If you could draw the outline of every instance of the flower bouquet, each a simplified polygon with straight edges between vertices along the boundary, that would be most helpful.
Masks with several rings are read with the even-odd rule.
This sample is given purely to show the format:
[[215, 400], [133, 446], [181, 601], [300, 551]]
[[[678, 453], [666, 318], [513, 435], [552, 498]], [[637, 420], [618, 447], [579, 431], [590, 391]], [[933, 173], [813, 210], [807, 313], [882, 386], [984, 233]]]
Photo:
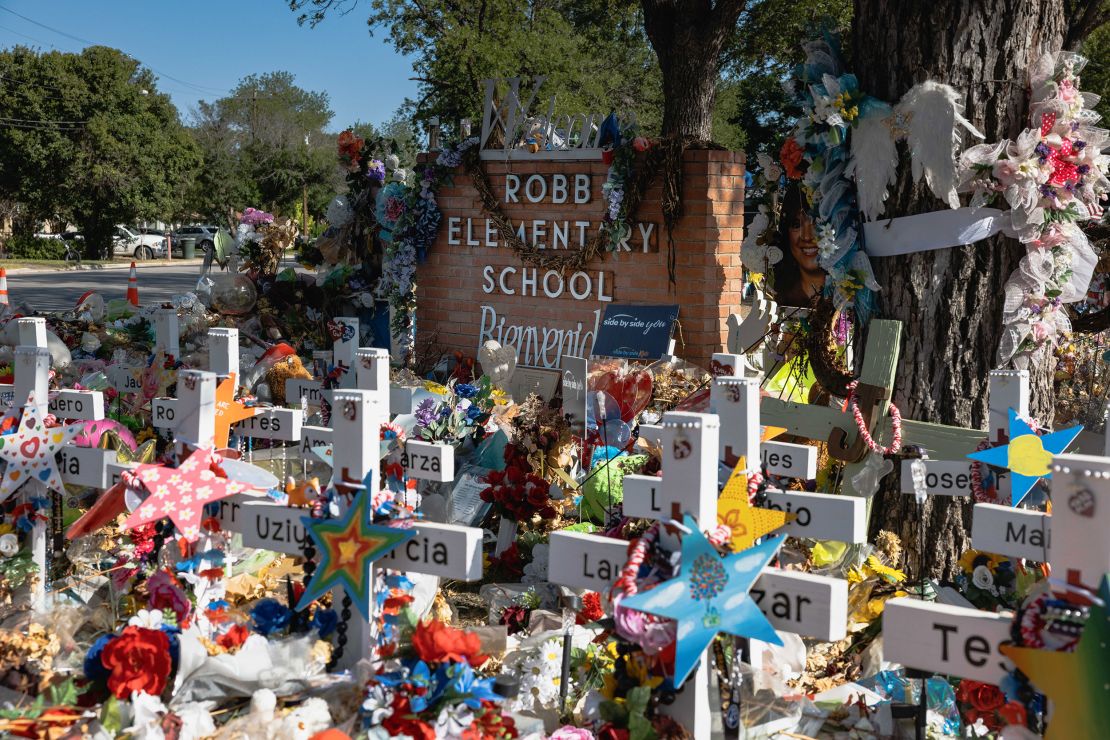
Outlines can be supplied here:
[[488, 660], [480, 651], [480, 641], [477, 635], [436, 621], [416, 622], [406, 642], [412, 645], [405, 653], [392, 660], [368, 681], [362, 709], [363, 724], [371, 738], [406, 736], [422, 740], [447, 737], [469, 740], [495, 740], [518, 737], [512, 718], [501, 715], [501, 705], [505, 698], [494, 692], [494, 678], [481, 676], [474, 670]]

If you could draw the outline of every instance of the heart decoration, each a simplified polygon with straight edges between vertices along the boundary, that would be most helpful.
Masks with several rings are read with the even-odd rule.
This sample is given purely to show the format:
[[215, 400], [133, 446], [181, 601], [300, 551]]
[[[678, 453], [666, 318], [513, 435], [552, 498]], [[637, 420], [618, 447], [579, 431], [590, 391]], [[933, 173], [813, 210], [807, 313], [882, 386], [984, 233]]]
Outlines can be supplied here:
[[628, 371], [626, 366], [611, 370], [605, 370], [589, 377], [589, 391], [603, 391], [615, 399], [620, 410], [620, 418], [627, 423], [632, 423], [639, 413], [645, 409], [651, 401], [653, 381], [652, 375], [645, 369]]
[[27, 458], [31, 458], [35, 457], [39, 449], [41, 442], [41, 437], [35, 437], [24, 441], [19, 450], [23, 456]]
[[355, 331], [354, 326], [346, 323], [333, 320], [327, 321], [327, 332], [334, 342], [345, 341], [351, 340], [354, 336]]
[[1068, 500], [1068, 505], [1072, 512], [1080, 516], [1087, 518], [1093, 518], [1095, 511], [1095, 500], [1093, 495], [1088, 489], [1082, 489], [1071, 495]]

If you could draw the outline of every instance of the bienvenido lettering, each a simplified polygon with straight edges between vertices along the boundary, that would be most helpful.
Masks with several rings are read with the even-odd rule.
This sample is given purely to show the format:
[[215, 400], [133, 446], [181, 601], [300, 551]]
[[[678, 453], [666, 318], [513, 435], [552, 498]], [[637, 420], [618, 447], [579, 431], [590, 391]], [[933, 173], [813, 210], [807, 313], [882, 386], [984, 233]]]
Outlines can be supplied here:
[[584, 357], [589, 355], [602, 312], [599, 308], [594, 311], [595, 321], [593, 330], [583, 332], [583, 322], [577, 322], [577, 329], [561, 329], [545, 325], [527, 325], [519, 324], [507, 325], [504, 315], [500, 317], [492, 306], [482, 306], [482, 315], [478, 340], [478, 347], [491, 338], [504, 346], [510, 346], [516, 350], [519, 365], [558, 368], [563, 355]]
[[558, 271], [550, 270], [540, 276], [537, 268], [507, 266], [499, 269], [494, 266], [488, 265], [483, 268], [483, 292], [488, 294], [497, 293], [510, 296], [538, 297], [540, 291], [546, 298], [556, 298], [568, 296], [578, 301], [592, 299], [602, 302], [612, 302], [611, 282], [609, 286], [609, 294], [606, 293], [606, 273], [599, 270], [596, 274], [596, 279], [588, 272], [578, 271], [566, 277]]

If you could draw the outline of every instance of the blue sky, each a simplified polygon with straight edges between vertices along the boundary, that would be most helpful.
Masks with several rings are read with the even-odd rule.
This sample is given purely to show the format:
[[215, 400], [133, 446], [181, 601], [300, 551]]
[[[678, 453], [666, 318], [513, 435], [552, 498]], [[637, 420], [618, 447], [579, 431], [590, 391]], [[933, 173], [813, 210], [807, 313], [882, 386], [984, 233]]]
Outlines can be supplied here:
[[283, 70], [295, 74], [297, 84], [310, 90], [327, 92], [335, 115], [329, 128], [335, 132], [358, 120], [376, 123], [388, 120], [405, 98], [417, 94], [410, 61], [396, 53], [381, 30], [370, 36], [362, 9], [356, 6], [350, 13], [327, 18], [314, 29], [300, 26], [284, 0], [0, 0], [0, 47], [22, 44], [46, 50], [79, 51], [92, 43], [119, 48], [153, 69], [159, 77], [159, 89], [171, 95], [186, 122], [199, 99], [212, 100], [227, 94], [245, 75]]

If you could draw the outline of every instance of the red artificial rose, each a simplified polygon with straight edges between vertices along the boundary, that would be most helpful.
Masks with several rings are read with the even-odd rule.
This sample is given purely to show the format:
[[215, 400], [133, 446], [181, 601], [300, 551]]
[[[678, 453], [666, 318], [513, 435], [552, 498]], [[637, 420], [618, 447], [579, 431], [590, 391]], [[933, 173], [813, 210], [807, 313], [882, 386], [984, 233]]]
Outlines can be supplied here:
[[165, 688], [172, 669], [169, 640], [165, 632], [128, 625], [120, 635], [105, 646], [101, 655], [101, 663], [110, 672], [108, 687], [118, 699], [127, 699], [135, 692], [144, 692], [153, 696], [159, 696]]
[[978, 720], [982, 720], [984, 726], [990, 731], [995, 732], [1001, 729], [1001, 724], [994, 711], [982, 711], [970, 709], [966, 712], [965, 717], [967, 724], [971, 725], [975, 724]]
[[973, 708], [982, 712], [990, 712], [1003, 706], [1006, 702], [1005, 697], [1001, 690], [996, 686], [984, 683], [980, 683], [968, 693], [968, 701]]
[[480, 638], [476, 634], [453, 628], [434, 619], [418, 623], [412, 637], [412, 644], [421, 660], [431, 664], [447, 661], [459, 662], [466, 661], [472, 666], [478, 666], [485, 662], [488, 657], [480, 654]]
[[999, 715], [1008, 725], [1014, 725], [1025, 726], [1027, 722], [1027, 713], [1025, 708], [1020, 702], [1014, 701], [1010, 701], [997, 710]]
[[251, 633], [244, 625], [235, 624], [228, 631], [218, 637], [216, 641], [218, 645], [228, 650], [231, 650], [240, 647]]
[[792, 136], [785, 141], [780, 151], [780, 159], [787, 177], [793, 180], [800, 180], [805, 176], [805, 171], [802, 166], [804, 151]]
[[499, 705], [489, 701], [482, 701], [482, 711], [475, 713], [474, 721], [460, 735], [461, 740], [510, 740], [519, 736], [512, 716], [502, 714]]
[[393, 736], [407, 735], [415, 740], [436, 740], [436, 734], [434, 728], [414, 714], [410, 706], [408, 697], [398, 692], [394, 695], [391, 706], [392, 710], [391, 715], [382, 721], [382, 727]]

